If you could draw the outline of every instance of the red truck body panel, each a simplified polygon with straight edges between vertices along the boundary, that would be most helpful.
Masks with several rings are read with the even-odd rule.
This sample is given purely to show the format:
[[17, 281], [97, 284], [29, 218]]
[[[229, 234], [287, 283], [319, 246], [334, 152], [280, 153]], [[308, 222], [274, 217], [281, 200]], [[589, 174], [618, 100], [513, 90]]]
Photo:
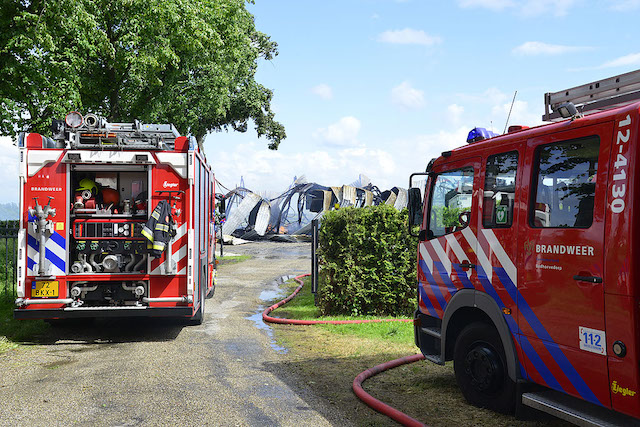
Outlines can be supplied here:
[[[640, 176], [635, 167], [639, 162], [640, 103], [616, 109], [503, 135], [455, 149], [436, 159], [429, 171], [422, 229], [428, 234], [418, 247], [419, 313], [440, 320], [448, 316], [447, 307], [453, 296], [462, 289], [474, 289], [490, 296], [497, 304], [510, 331], [518, 363], [517, 378], [536, 383], [640, 419], [640, 377], [638, 352], [640, 348], [640, 296], [636, 277], [640, 263], [635, 262], [640, 236], [633, 212], [639, 209], [640, 197], [635, 192]], [[447, 227], [439, 216], [440, 205], [453, 202], [454, 197], [469, 213], [468, 225]], [[508, 190], [490, 191], [493, 169], [504, 168], [501, 185]], [[614, 355], [614, 343], [622, 343], [627, 351], [623, 356]], [[507, 158], [512, 159], [515, 170], [504, 167]]]

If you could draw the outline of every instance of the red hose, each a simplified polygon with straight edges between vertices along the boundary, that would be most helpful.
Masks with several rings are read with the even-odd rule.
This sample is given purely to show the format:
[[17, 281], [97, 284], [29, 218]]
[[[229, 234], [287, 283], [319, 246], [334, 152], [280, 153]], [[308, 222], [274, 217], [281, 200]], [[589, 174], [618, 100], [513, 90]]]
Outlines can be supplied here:
[[[416, 355], [407, 356], [381, 364], [360, 373], [353, 381], [353, 390], [358, 398], [373, 409], [381, 413], [406, 426], [424, 426], [424, 424], [382, 402], [376, 399], [364, 391], [362, 384], [365, 380], [386, 370], [402, 365], [419, 361], [424, 359], [423, 354], [414, 354]], [[299, 284], [292, 294], [283, 300], [269, 307], [263, 311], [262, 317], [265, 322], [283, 324], [303, 325], [326, 324], [344, 324], [367, 323], [373, 323], [394, 321], [403, 322], [412, 322], [412, 319], [376, 319], [354, 320], [334, 321], [326, 320], [322, 321], [275, 318], [268, 315], [272, 311], [288, 302], [295, 297], [305, 284], [300, 279], [311, 274], [303, 274], [294, 278]]]
[[346, 324], [369, 323], [375, 323], [395, 321], [400, 322], [412, 322], [412, 319], [374, 319], [352, 320], [309, 320], [287, 319], [273, 317], [268, 315], [272, 311], [288, 302], [295, 297], [305, 284], [299, 279], [311, 275], [309, 274], [303, 274], [294, 278], [300, 285], [295, 289], [293, 293], [283, 300], [269, 307], [262, 312], [262, 317], [265, 322], [283, 324], [303, 325], [326, 324]]
[[368, 394], [362, 387], [362, 383], [367, 379], [389, 369], [425, 359], [422, 354], [414, 354], [416, 355], [407, 356], [380, 364], [372, 368], [366, 370], [362, 372], [354, 379], [352, 387], [358, 398], [373, 409], [391, 418], [404, 426], [425, 426], [424, 424], [409, 416], [386, 404]]

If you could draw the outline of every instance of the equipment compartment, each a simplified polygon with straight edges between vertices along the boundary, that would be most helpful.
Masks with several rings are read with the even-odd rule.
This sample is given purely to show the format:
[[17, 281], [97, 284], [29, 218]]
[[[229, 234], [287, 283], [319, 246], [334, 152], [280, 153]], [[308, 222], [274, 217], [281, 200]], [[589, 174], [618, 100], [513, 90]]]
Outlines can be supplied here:
[[119, 167], [123, 170], [105, 170], [105, 166], [71, 165], [71, 197], [72, 203], [70, 207], [71, 229], [70, 263], [69, 274], [93, 274], [97, 273], [118, 274], [144, 274], [147, 270], [147, 257], [146, 243], [141, 231], [147, 219], [148, 193], [148, 171], [146, 166]]

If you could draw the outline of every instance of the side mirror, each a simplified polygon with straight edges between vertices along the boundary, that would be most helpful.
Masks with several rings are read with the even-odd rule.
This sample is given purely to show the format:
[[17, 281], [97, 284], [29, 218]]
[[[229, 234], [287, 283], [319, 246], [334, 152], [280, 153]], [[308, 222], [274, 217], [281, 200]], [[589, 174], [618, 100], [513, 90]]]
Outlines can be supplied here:
[[423, 173], [415, 173], [411, 174], [409, 179], [408, 200], [408, 220], [409, 234], [414, 237], [418, 237], [422, 240], [424, 240], [424, 233], [420, 232], [419, 235], [413, 233], [413, 227], [422, 225], [423, 213], [423, 202], [424, 200], [422, 194], [421, 189], [417, 187], [413, 187], [413, 178], [416, 176], [429, 176], [428, 171]]
[[423, 214], [423, 200], [421, 190], [418, 188], [410, 188], [408, 191], [408, 206], [409, 232], [413, 237], [419, 237], [413, 233], [413, 227], [417, 225], [419, 226], [422, 224]]

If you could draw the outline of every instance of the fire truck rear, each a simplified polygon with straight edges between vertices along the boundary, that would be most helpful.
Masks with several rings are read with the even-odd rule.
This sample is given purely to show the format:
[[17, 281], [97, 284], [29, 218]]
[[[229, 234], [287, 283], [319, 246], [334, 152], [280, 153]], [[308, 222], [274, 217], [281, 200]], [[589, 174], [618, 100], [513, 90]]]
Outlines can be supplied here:
[[18, 237], [18, 277], [15, 319], [35, 318], [54, 319], [81, 317], [130, 316], [183, 317], [200, 324], [204, 318], [205, 298], [212, 296], [215, 288], [214, 179], [212, 170], [194, 139], [179, 135], [174, 126], [169, 124], [111, 123], [93, 114], [71, 112], [62, 120], [53, 120], [51, 138], [36, 133], [20, 134], [18, 141], [20, 156], [20, 229]]
[[414, 322], [415, 339], [425, 358], [439, 364], [453, 360], [456, 379], [465, 398], [475, 405], [509, 413], [530, 406], [580, 425], [640, 425], [640, 288], [638, 256], [640, 233], [635, 213], [639, 210], [640, 156], [640, 70], [546, 95], [546, 120], [556, 122], [533, 128], [517, 125], [499, 137], [476, 127], [469, 135], [467, 145], [444, 153], [427, 165], [427, 178], [424, 198], [419, 188], [409, 189], [410, 222], [420, 227], [418, 249], [418, 306]]

